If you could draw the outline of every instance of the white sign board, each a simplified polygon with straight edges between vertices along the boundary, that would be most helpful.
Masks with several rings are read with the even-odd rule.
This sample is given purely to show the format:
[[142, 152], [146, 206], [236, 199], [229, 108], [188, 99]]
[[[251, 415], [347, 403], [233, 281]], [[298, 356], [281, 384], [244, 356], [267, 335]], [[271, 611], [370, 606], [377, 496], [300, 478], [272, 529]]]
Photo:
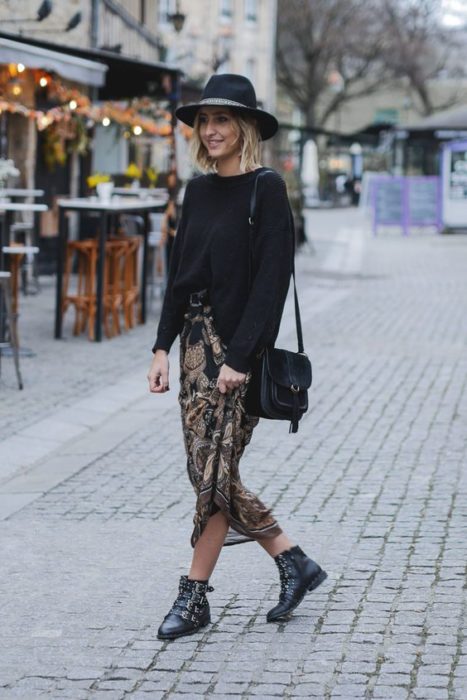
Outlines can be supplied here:
[[467, 141], [447, 142], [443, 147], [441, 170], [442, 192], [442, 222], [444, 226], [455, 228], [467, 228]]

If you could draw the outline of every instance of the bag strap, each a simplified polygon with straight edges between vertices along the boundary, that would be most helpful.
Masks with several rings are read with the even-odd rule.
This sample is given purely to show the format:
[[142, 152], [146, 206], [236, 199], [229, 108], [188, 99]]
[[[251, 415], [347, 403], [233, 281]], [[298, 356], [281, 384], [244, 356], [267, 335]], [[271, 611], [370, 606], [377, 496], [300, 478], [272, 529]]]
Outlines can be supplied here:
[[[258, 183], [261, 177], [265, 175], [269, 172], [275, 172], [271, 170], [264, 170], [259, 173], [255, 179], [250, 201], [249, 222], [250, 231], [249, 240], [249, 271], [248, 278], [249, 290], [251, 290], [252, 284], [253, 256], [253, 244], [255, 228], [255, 219], [257, 199]], [[293, 215], [288, 203], [289, 215], [293, 237], [292, 273], [294, 289], [294, 301], [296, 329], [298, 344], [298, 353], [304, 353], [304, 349], [302, 328], [300, 310], [296, 284], [295, 269], [295, 232]]]

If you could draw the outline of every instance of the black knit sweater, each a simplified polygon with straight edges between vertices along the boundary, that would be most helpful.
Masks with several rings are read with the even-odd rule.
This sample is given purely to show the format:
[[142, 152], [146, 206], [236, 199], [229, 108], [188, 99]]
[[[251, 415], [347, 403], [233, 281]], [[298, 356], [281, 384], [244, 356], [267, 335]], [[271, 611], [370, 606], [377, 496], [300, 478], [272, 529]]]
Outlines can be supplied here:
[[173, 249], [167, 287], [153, 353], [157, 349], [169, 350], [175, 339], [182, 329], [189, 296], [193, 292], [208, 289], [215, 327], [222, 341], [227, 347], [225, 364], [240, 372], [247, 372], [253, 355], [261, 348], [274, 341], [278, 333], [292, 268], [293, 238], [285, 182], [274, 170], [262, 176], [259, 182], [254, 240], [254, 263], [252, 288], [248, 291], [249, 226], [248, 221], [250, 200], [255, 178], [261, 169], [246, 174], [224, 177], [214, 174], [196, 177], [188, 183], [182, 208], [182, 214]]

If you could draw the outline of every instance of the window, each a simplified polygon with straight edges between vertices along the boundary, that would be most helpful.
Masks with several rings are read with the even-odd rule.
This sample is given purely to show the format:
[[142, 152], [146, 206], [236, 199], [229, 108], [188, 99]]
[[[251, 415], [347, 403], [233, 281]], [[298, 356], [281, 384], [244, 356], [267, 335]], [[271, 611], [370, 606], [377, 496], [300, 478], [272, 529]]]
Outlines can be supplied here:
[[174, 14], [176, 10], [176, 4], [175, 0], [159, 0], [158, 9], [158, 20], [159, 24], [170, 24], [170, 15]]
[[257, 21], [257, 0], [245, 0], [245, 20], [252, 23]]
[[220, 0], [219, 6], [219, 10], [220, 20], [223, 22], [230, 22], [232, 18], [232, 0]]

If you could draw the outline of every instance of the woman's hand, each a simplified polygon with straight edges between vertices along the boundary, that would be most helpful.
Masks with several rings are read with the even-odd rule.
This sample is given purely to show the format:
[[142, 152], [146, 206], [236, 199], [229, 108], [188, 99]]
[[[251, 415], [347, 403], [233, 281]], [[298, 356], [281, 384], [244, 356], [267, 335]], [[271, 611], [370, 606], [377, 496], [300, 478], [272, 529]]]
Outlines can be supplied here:
[[167, 352], [163, 350], [156, 350], [148, 373], [149, 389], [151, 393], [164, 393], [169, 390], [169, 361]]
[[246, 378], [246, 374], [238, 372], [227, 365], [223, 364], [220, 369], [220, 370], [217, 382], [217, 386], [222, 394], [228, 392], [244, 383]]

